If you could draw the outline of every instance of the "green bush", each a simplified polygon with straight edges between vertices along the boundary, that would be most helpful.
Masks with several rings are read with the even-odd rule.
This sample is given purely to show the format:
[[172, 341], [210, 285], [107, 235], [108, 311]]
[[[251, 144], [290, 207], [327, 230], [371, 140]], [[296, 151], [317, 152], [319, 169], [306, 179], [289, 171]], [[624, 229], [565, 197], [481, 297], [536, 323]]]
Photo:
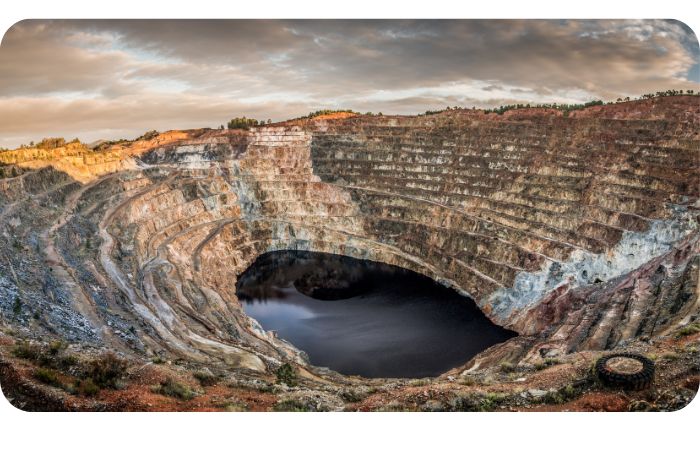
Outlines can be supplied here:
[[678, 330], [675, 334], [676, 338], [680, 338], [694, 334], [700, 332], [700, 324], [698, 323], [693, 323], [691, 324], [686, 326]]
[[52, 369], [46, 368], [39, 368], [35, 371], [34, 375], [37, 380], [43, 383], [54, 386], [59, 387], [62, 385], [59, 379], [58, 373]]
[[45, 138], [35, 145], [39, 148], [48, 150], [58, 148], [66, 145], [66, 140], [61, 137], [55, 138]]
[[42, 367], [47, 367], [57, 369], [66, 369], [74, 366], [78, 364], [78, 358], [74, 355], [61, 355], [61, 352], [65, 349], [66, 345], [63, 341], [53, 341], [48, 347], [42, 346], [38, 344], [25, 342], [21, 342], [14, 347], [12, 354], [17, 357], [35, 362]]
[[43, 351], [41, 347], [37, 344], [30, 343], [26, 342], [21, 342], [16, 345], [12, 351], [13, 355], [19, 358], [35, 361], [37, 361], [41, 358]]
[[62, 350], [66, 347], [66, 345], [63, 341], [59, 340], [55, 340], [50, 343], [49, 348], [49, 353], [52, 355], [56, 355]]
[[156, 137], [160, 134], [157, 130], [152, 130], [145, 133], [136, 139], [137, 140], [150, 140]]
[[558, 390], [550, 391], [539, 399], [539, 402], [547, 404], [560, 404], [565, 403], [576, 398], [581, 395], [581, 390], [570, 384]]
[[537, 371], [550, 367], [554, 365], [560, 364], [560, 361], [554, 358], [547, 358], [540, 362], [536, 363], [534, 367]]
[[96, 359], [91, 361], [88, 365], [88, 369], [86, 375], [86, 379], [89, 378], [97, 385], [102, 388], [118, 388], [120, 380], [126, 375], [126, 371], [128, 366], [126, 361], [118, 357], [113, 352], [109, 352]]
[[56, 364], [58, 367], [66, 369], [74, 366], [78, 364], [79, 360], [78, 359], [75, 355], [63, 355], [65, 356], [61, 356], [56, 359]]
[[187, 386], [175, 380], [170, 377], [167, 377], [166, 380], [154, 389], [154, 392], [164, 395], [177, 398], [183, 400], [189, 400], [195, 397], [196, 393], [191, 389]]
[[[297, 119], [310, 119], [318, 116], [339, 113], [353, 113], [357, 114], [356, 112], [350, 109], [321, 109], [323, 110], [318, 110], [310, 113], [305, 116], [300, 117]], [[367, 113], [370, 114], [372, 113]]]
[[279, 412], [309, 412], [310, 408], [306, 405], [296, 400], [284, 400], [279, 402], [274, 405], [273, 410]]
[[209, 372], [203, 371], [196, 371], [193, 375], [199, 382], [203, 386], [210, 386], [215, 384], [219, 378]]
[[284, 363], [277, 369], [276, 373], [277, 379], [277, 383], [282, 383], [287, 385], [291, 387], [296, 385], [297, 381], [297, 375], [295, 369], [288, 363]]
[[261, 121], [243, 116], [244, 117], [236, 117], [230, 120], [227, 125], [228, 129], [242, 129], [247, 130], [251, 127], [264, 124], [264, 121]]
[[484, 394], [478, 393], [467, 393], [469, 394], [456, 395], [448, 402], [452, 411], [471, 412], [482, 412], [493, 411], [498, 406], [503, 403], [506, 397], [502, 394], [496, 393], [488, 393]]

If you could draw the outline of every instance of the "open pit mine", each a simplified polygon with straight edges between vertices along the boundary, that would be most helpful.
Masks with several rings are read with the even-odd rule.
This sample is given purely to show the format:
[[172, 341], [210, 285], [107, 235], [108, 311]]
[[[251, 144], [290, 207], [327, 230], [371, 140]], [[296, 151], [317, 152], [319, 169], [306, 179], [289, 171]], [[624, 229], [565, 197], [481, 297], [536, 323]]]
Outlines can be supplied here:
[[[517, 109], [500, 114], [458, 109], [417, 116], [330, 115], [234, 130], [203, 129], [165, 132], [93, 149], [76, 142], [52, 149], [26, 148], [0, 152], [0, 385], [6, 398], [20, 410], [121, 410], [301, 411], [678, 410], [688, 404], [698, 391], [700, 323], [698, 276], [700, 261], [700, 99], [696, 96], [672, 96], [597, 106], [569, 112], [539, 108]], [[436, 376], [383, 378], [352, 375], [313, 364], [306, 352], [245, 313], [236, 282], [258, 257], [276, 251], [318, 252], [386, 264], [415, 272], [457, 292], [507, 336]]]

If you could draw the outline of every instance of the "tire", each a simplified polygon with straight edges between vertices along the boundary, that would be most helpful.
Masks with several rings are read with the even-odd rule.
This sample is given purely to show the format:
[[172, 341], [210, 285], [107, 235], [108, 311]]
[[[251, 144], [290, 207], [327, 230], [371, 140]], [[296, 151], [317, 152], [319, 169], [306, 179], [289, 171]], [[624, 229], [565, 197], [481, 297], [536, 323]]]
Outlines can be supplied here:
[[[641, 355], [632, 353], [617, 353], [604, 356], [597, 360], [595, 367], [595, 373], [602, 383], [606, 386], [628, 390], [641, 390], [649, 388], [653, 382], [655, 370], [653, 361]], [[616, 371], [607, 365], [608, 361], [614, 358], [624, 358], [636, 360], [642, 364], [641, 370], [633, 373], [625, 373]]]

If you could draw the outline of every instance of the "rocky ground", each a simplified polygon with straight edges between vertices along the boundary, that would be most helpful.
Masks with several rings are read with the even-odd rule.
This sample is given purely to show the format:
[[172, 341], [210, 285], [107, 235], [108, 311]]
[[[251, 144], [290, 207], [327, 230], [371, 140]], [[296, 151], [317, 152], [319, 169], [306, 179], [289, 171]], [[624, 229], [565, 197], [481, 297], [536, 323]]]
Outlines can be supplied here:
[[700, 377], [700, 327], [680, 329], [675, 336], [650, 342], [639, 342], [621, 349], [646, 355], [655, 362], [656, 374], [652, 387], [637, 392], [605, 387], [592, 372], [593, 363], [605, 352], [587, 351], [544, 360], [537, 365], [504, 363], [491, 368], [435, 378], [413, 379], [365, 379], [335, 376], [320, 378], [298, 366], [289, 372], [265, 376], [244, 370], [231, 370], [225, 366], [199, 365], [181, 360], [133, 360], [117, 354], [112, 358], [102, 350], [54, 341], [48, 345], [17, 340], [4, 333], [0, 334], [0, 378], [5, 396], [16, 407], [26, 410], [57, 411], [429, 411], [676, 411], [686, 406], [697, 394]]

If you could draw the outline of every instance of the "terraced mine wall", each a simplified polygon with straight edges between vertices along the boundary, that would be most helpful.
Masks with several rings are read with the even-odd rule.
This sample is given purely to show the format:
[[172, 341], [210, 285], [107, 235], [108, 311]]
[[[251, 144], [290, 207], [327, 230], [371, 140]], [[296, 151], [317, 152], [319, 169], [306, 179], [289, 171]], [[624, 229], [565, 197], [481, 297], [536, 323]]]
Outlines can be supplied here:
[[21, 174], [0, 180], [0, 238], [3, 247], [0, 291], [2, 319], [27, 336], [58, 336], [139, 355], [170, 354], [193, 361], [222, 361], [231, 366], [264, 372], [285, 359], [306, 365], [304, 354], [245, 316], [235, 294], [236, 278], [263, 252], [280, 249], [300, 249], [347, 255], [401, 266], [429, 276], [472, 297], [491, 320], [522, 334], [510, 343], [525, 359], [543, 345], [565, 351], [612, 348], [625, 341], [657, 335], [696, 318], [699, 310], [697, 274], [699, 259], [698, 204], [700, 106], [696, 97], [670, 97], [587, 109], [564, 116], [560, 111], [531, 109], [510, 111], [501, 116], [474, 111], [455, 110], [429, 116], [358, 116], [334, 120], [301, 120], [241, 131], [197, 130], [170, 133], [123, 148], [82, 154], [78, 161], [59, 153], [34, 157], [0, 154], [0, 162], [17, 167]]

